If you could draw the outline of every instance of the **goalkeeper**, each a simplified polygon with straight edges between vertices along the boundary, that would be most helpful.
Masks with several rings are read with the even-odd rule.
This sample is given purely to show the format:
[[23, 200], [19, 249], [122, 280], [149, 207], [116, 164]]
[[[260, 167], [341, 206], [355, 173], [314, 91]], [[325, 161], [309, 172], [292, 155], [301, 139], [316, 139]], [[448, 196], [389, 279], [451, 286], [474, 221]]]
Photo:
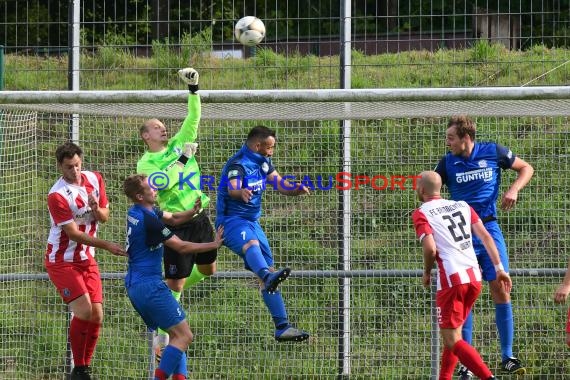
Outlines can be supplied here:
[[[186, 68], [178, 71], [179, 75], [188, 86], [190, 93], [188, 97], [188, 113], [179, 132], [169, 139], [165, 125], [158, 119], [147, 120], [140, 129], [140, 135], [148, 148], [137, 164], [137, 172], [148, 176], [149, 184], [158, 191], [158, 205], [161, 210], [173, 213], [193, 209], [197, 203], [201, 206], [198, 213], [191, 221], [179, 226], [166, 226], [181, 239], [197, 243], [208, 243], [214, 240], [215, 233], [206, 210], [209, 204], [209, 198], [200, 189], [200, 171], [195, 155], [197, 146], [195, 142], [201, 115], [201, 97], [197, 94], [199, 75], [194, 68]], [[200, 255], [181, 255], [175, 250], [166, 245], [164, 253], [164, 269], [166, 282], [176, 300], [180, 300], [181, 292], [189, 287], [214, 274], [216, 269], [217, 248]], [[168, 344], [166, 333], [159, 329], [158, 341], [154, 348], [160, 360], [160, 348]], [[189, 182], [178, 183], [181, 178]]]

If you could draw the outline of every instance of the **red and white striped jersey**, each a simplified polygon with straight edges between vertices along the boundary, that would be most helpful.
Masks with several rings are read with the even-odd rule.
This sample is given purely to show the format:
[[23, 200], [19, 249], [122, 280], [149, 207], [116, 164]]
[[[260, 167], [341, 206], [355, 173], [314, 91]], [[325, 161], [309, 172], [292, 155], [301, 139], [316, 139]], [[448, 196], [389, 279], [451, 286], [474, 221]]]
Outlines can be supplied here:
[[481, 271], [473, 248], [471, 224], [478, 222], [480, 217], [465, 201], [454, 201], [438, 198], [424, 203], [413, 213], [412, 218], [416, 233], [421, 242], [427, 234], [432, 234], [436, 245], [436, 261], [438, 270], [437, 283], [437, 290], [445, 289], [456, 285], [481, 281]]
[[46, 266], [62, 262], [82, 262], [86, 260], [94, 260], [94, 247], [78, 243], [69, 239], [62, 226], [74, 221], [80, 230], [92, 236], [96, 236], [98, 224], [88, 204], [88, 194], [93, 193], [94, 197], [99, 200], [99, 207], [108, 208], [108, 203], [104, 180], [99, 172], [81, 171], [82, 186], [67, 183], [62, 177], [53, 185], [48, 194], [48, 207], [51, 223], [45, 259]]

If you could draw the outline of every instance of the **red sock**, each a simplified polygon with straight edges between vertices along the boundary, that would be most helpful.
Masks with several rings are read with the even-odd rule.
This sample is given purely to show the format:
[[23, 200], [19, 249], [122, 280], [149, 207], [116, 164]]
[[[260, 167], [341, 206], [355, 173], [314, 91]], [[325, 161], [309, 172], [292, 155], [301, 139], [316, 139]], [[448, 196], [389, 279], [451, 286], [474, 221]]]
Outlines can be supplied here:
[[98, 341], [101, 324], [89, 322], [87, 333], [86, 346], [85, 355], [84, 359], [85, 365], [90, 365]]
[[162, 370], [160, 368], [156, 368], [155, 371], [154, 376], [154, 380], [167, 380], [168, 377], [166, 373]]
[[74, 366], [85, 366], [85, 357], [87, 337], [89, 322], [78, 318], [74, 316], [71, 321], [70, 325], [69, 334], [69, 339], [74, 361]]
[[441, 365], [439, 377], [439, 380], [451, 380], [453, 376], [454, 370], [456, 366], [458, 361], [458, 357], [450, 350], [448, 348], [444, 348], [442, 355]]
[[172, 380], [186, 380], [186, 376], [182, 374], [173, 374], [172, 376]]
[[464, 340], [459, 340], [454, 346], [452, 350], [454, 354], [458, 357], [462, 364], [470, 370], [478, 377], [482, 379], [487, 379], [493, 376], [492, 373], [487, 366], [483, 361], [477, 350]]

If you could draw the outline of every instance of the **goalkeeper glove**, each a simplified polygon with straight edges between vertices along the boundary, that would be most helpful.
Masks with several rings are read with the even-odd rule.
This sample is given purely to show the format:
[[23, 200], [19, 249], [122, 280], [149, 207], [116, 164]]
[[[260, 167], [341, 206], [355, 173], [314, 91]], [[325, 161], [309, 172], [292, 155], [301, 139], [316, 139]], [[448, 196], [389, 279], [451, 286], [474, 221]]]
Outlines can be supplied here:
[[185, 143], [184, 145], [183, 154], [189, 158], [193, 157], [197, 150], [198, 144], [196, 143]]
[[198, 85], [199, 75], [197, 71], [195, 69], [191, 68], [185, 68], [178, 71], [178, 74], [183, 81], [188, 85], [189, 90], [191, 93], [195, 93], [199, 89]]
[[185, 143], [184, 146], [182, 153], [179, 157], [177, 161], [178, 162], [184, 166], [188, 161], [196, 153], [198, 144], [196, 143]]

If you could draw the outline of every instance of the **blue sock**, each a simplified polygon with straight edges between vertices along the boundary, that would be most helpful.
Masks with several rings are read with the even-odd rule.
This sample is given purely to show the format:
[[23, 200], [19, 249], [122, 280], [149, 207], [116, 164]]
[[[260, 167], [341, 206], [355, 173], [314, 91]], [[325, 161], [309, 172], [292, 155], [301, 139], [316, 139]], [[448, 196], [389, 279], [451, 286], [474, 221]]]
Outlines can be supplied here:
[[171, 345], [167, 345], [164, 350], [162, 357], [160, 361], [159, 368], [163, 371], [169, 376], [172, 374], [177, 367], [183, 355], [183, 352], [177, 348]]
[[246, 264], [252, 272], [256, 274], [259, 278], [263, 279], [269, 272], [268, 266], [258, 245], [251, 245], [246, 251], [244, 255], [244, 260]]
[[495, 304], [495, 309], [496, 323], [498, 331], [502, 356], [503, 360], [514, 356], [512, 350], [514, 334], [514, 322], [511, 302], [504, 304]]
[[263, 299], [269, 311], [272, 316], [276, 329], [282, 329], [288, 325], [288, 319], [286, 310], [284, 302], [282, 297], [280, 291], [276, 291], [273, 293], [268, 293], [265, 289], [262, 292]]
[[187, 356], [185, 352], [183, 352], [180, 360], [179, 363], [175, 369], [174, 368], [173, 374], [179, 374], [183, 375], [187, 378], [188, 377], [187, 362]]
[[463, 340], [464, 340], [471, 345], [472, 343], [473, 320], [473, 314], [472, 309], [464, 322], [462, 329], [462, 336]]

